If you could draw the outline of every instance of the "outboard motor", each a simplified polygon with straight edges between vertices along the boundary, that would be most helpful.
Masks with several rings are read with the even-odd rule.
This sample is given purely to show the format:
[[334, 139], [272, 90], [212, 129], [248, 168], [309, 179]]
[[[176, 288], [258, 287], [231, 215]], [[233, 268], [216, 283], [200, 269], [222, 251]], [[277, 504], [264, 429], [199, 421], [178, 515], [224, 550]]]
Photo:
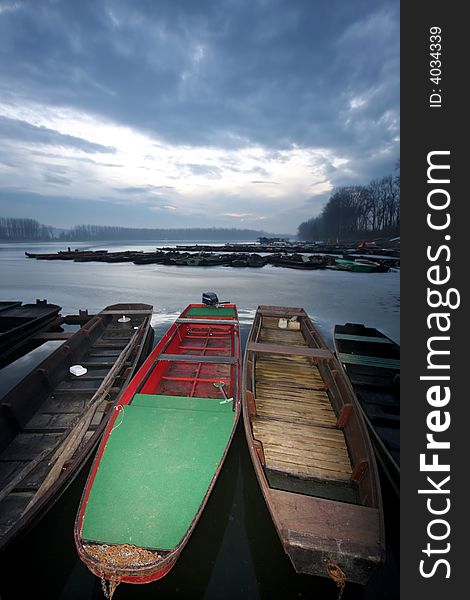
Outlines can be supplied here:
[[219, 303], [218, 297], [216, 293], [212, 292], [204, 292], [202, 295], [202, 303], [207, 305], [210, 306], [217, 306]]

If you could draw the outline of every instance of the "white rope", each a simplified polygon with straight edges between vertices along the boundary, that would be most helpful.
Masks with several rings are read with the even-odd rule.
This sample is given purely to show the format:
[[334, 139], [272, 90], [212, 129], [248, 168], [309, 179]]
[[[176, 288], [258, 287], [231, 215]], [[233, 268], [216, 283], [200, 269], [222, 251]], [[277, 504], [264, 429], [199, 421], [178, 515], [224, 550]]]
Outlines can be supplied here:
[[123, 405], [117, 405], [114, 409], [121, 413], [121, 418], [119, 423], [114, 425], [110, 433], [110, 435], [122, 424], [124, 416], [124, 409]]

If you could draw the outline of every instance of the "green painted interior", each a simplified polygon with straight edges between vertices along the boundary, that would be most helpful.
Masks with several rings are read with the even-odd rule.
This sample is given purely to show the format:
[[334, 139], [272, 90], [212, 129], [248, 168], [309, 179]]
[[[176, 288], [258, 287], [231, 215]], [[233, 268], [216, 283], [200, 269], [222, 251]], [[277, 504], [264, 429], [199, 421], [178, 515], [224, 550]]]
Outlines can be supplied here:
[[390, 359], [378, 357], [364, 356], [360, 355], [356, 355], [345, 353], [338, 353], [338, 357], [340, 361], [346, 364], [351, 364], [371, 366], [386, 368], [396, 369], [400, 368], [400, 359]]
[[356, 335], [350, 334], [335, 333], [335, 338], [345, 340], [349, 340], [363, 342], [369, 342], [387, 344], [392, 344], [393, 342], [389, 339], [384, 337]]
[[196, 514], [220, 463], [234, 424], [235, 415], [230, 403], [220, 404], [220, 399], [176, 397], [138, 394], [130, 405], [124, 407], [117, 419], [105, 449], [89, 496], [83, 521], [82, 536], [86, 540], [114, 544], [134, 544], [141, 547], [168, 550], [175, 548], [183, 538]]
[[196, 317], [202, 316], [219, 317], [236, 317], [234, 308], [224, 307], [218, 307], [206, 306], [204, 307], [193, 307], [189, 309], [185, 315], [185, 317], [193, 316]]

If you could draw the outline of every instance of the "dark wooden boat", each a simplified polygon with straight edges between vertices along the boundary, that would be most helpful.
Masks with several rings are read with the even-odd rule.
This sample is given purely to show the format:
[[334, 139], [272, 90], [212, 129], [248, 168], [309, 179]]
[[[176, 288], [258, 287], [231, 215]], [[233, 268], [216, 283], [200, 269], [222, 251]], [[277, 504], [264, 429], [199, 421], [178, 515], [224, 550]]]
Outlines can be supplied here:
[[289, 307], [259, 306], [250, 333], [245, 352], [243, 387], [243, 401], [244, 425], [253, 464], [262, 491], [284, 549], [297, 572], [333, 578], [341, 586], [346, 581], [365, 584], [371, 573], [384, 561], [384, 532], [382, 504], [376, 462], [361, 412], [349, 382], [339, 364], [302, 308]]
[[105, 431], [84, 491], [75, 524], [75, 541], [80, 558], [95, 575], [110, 582], [110, 591], [120, 582], [143, 584], [162, 578], [173, 566], [192, 533], [214, 486], [232, 439], [240, 412], [240, 346], [238, 318], [235, 305], [217, 306], [191, 304], [182, 313], [155, 348], [124, 392]]
[[0, 312], [0, 366], [4, 366], [8, 361], [8, 356], [13, 355], [27, 340], [31, 336], [52, 323], [62, 308], [57, 305], [48, 303], [47, 300], [36, 300], [36, 304], [23, 304], [19, 302], [8, 303]]
[[334, 331], [334, 341], [337, 356], [344, 367], [361, 406], [365, 414], [365, 418], [378, 460], [397, 494], [399, 496], [400, 477], [400, 346], [375, 328], [366, 327], [362, 324], [347, 323], [343, 325], [336, 325]]
[[[151, 322], [152, 306], [145, 304], [116, 304], [106, 308], [73, 334], [64, 334], [68, 339], [4, 396], [0, 408], [0, 547], [4, 547], [15, 537], [25, 531], [43, 516], [66, 488], [94, 450], [112, 412], [112, 407], [148, 351], [153, 333]], [[70, 369], [76, 371], [77, 363], [88, 372], [80, 376], [73, 375]]]

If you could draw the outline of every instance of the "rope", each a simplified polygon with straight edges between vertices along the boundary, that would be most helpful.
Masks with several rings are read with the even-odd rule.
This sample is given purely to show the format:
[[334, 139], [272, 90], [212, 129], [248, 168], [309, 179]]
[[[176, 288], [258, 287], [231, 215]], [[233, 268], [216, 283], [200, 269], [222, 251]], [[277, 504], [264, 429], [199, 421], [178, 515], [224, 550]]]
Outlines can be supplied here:
[[335, 561], [332, 560], [327, 563], [326, 567], [328, 574], [333, 580], [338, 588], [338, 596], [337, 600], [341, 600], [342, 595], [346, 584], [346, 575]]
[[121, 413], [121, 418], [118, 424], [114, 426], [113, 427], [110, 433], [110, 435], [112, 434], [114, 430], [115, 430], [122, 424], [124, 416], [124, 407], [121, 405], [117, 405], [116, 407], [115, 405], [115, 410]]

